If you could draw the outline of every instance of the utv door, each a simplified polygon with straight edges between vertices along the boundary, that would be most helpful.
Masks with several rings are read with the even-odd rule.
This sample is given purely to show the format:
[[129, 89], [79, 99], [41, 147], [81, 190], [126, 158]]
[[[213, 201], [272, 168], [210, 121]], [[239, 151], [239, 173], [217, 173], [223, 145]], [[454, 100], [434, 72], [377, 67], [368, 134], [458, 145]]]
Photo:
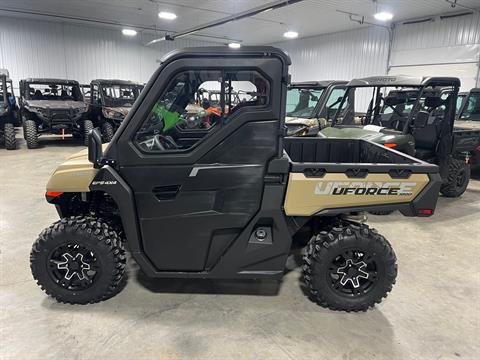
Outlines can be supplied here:
[[[132, 189], [136, 205], [142, 250], [158, 271], [186, 271], [197, 272], [210, 269], [259, 210], [264, 186], [264, 178], [269, 161], [281, 153], [279, 142], [282, 93], [287, 85], [281, 82], [285, 77], [286, 66], [282, 59], [272, 54], [245, 58], [239, 55], [227, 58], [208, 53], [204, 56], [188, 57], [179, 54], [160, 67], [113, 139], [117, 153], [120, 174]], [[222, 98], [219, 110], [200, 108], [195, 94], [200, 87], [221, 90]], [[180, 138], [177, 129], [189, 121], [191, 132], [197, 127], [198, 133], [186, 140], [184, 132]], [[230, 92], [240, 90], [242, 100], [236, 107], [229, 104]], [[198, 106], [198, 115], [187, 117], [185, 111], [186, 105]]]

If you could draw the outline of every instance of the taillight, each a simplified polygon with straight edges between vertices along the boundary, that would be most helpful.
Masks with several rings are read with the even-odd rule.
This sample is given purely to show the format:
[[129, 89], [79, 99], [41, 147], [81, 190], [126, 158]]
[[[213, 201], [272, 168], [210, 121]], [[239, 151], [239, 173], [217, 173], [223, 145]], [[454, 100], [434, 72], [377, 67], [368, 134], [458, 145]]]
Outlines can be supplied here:
[[395, 143], [385, 143], [384, 146], [389, 148], [393, 148], [397, 146], [397, 144]]
[[429, 216], [433, 215], [434, 211], [433, 209], [418, 209], [417, 212], [418, 215], [421, 216]]

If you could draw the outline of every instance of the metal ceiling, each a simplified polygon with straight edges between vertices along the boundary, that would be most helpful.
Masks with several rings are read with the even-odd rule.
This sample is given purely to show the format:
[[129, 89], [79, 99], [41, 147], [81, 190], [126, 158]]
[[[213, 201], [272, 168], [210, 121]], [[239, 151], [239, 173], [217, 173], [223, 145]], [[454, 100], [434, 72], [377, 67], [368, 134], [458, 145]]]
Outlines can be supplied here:
[[[147, 0], [0, 0], [0, 16], [15, 16], [73, 23], [86, 23], [99, 26], [120, 28], [124, 26], [134, 27], [141, 31], [153, 33], [158, 36], [179, 32], [269, 3], [271, 0], [169, 0], [163, 1]], [[480, 9], [480, 0], [457, 0], [458, 7], [452, 8], [452, 4], [444, 0], [379, 0], [375, 2], [371, 0], [307, 0], [282, 8], [262, 13], [252, 17], [201, 31], [201, 35], [207, 36], [202, 40], [224, 41], [223, 38], [243, 41], [244, 44], [266, 44], [284, 40], [282, 35], [288, 28], [299, 32], [300, 38], [364, 27], [366, 26], [350, 20], [348, 15], [342, 12], [357, 14], [353, 19], [363, 19], [367, 22], [376, 23], [372, 15], [378, 10], [387, 10], [393, 13], [395, 22], [437, 15], [468, 11], [463, 7]], [[173, 21], [161, 20], [157, 15], [160, 10], [175, 12], [179, 17]]]

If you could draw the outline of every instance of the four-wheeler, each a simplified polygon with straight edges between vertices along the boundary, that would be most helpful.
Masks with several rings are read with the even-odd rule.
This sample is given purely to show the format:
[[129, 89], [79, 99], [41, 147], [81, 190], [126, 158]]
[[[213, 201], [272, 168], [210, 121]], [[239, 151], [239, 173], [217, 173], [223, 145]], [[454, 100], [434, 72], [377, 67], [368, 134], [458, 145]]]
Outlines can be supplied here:
[[8, 70], [4, 69], [0, 69], [0, 142], [3, 143], [7, 150], [12, 150], [16, 149], [15, 126], [18, 120], [18, 107], [16, 102], [11, 79], [10, 80]]
[[474, 138], [476, 134], [477, 141], [473, 140], [475, 150], [476, 151], [469, 153], [470, 159], [469, 159], [471, 166], [480, 166], [480, 88], [473, 88], [468, 93], [464, 93], [465, 96], [459, 109], [455, 123], [455, 132], [470, 133]]
[[96, 79], [91, 82], [90, 87], [90, 115], [94, 120], [94, 125], [101, 128], [103, 142], [109, 142], [138, 97], [142, 89], [142, 85], [131, 81], [104, 79]]
[[288, 88], [286, 104], [286, 117], [285, 121], [288, 136], [315, 136], [323, 128], [329, 125], [329, 122], [335, 113], [345, 92], [347, 81], [313, 81], [292, 83]]
[[[467, 188], [470, 176], [469, 160], [478, 144], [478, 134], [472, 131], [454, 130], [455, 108], [460, 83], [459, 78], [435, 77], [382, 76], [354, 79], [347, 84], [347, 92], [330, 126], [320, 131], [319, 136], [333, 138], [360, 138], [369, 140], [416, 157], [425, 161], [439, 165], [443, 181], [441, 192], [445, 197], [460, 197]], [[356, 107], [361, 106], [367, 99], [367, 112], [359, 119], [355, 119]], [[339, 116], [345, 107], [351, 107], [350, 116]], [[347, 100], [355, 94], [355, 101]]]
[[73, 80], [38, 78], [30, 78], [20, 81], [20, 111], [23, 123], [24, 137], [27, 143], [29, 149], [38, 148], [38, 135], [49, 134], [71, 134], [75, 137], [82, 138], [87, 146], [89, 132], [93, 127], [92, 121], [88, 119], [88, 107], [83, 100], [83, 96], [77, 81]]
[[[30, 259], [33, 276], [45, 292], [60, 302], [85, 304], [106, 300], [120, 291], [125, 282], [126, 248], [147, 276], [182, 278], [281, 279], [293, 244], [307, 242], [302, 268], [305, 287], [310, 297], [320, 305], [338, 310], [363, 311], [381, 301], [391, 290], [397, 275], [396, 257], [390, 243], [378, 232], [359, 221], [359, 212], [372, 209], [397, 209], [407, 216], [430, 216], [434, 213], [441, 181], [437, 166], [362, 139], [334, 139], [311, 137], [284, 137], [285, 106], [290, 59], [283, 51], [272, 47], [244, 47], [234, 50], [224, 47], [204, 47], [174, 51], [165, 57], [109, 144], [103, 146], [99, 129], [91, 131], [88, 149], [73, 156], [57, 168], [47, 184], [46, 200], [56, 206], [60, 219], [40, 233], [32, 249]], [[210, 127], [183, 130], [171, 125], [184, 115], [188, 106], [195, 101], [195, 93], [205, 82], [219, 81], [221, 109], [226, 109]], [[248, 89], [252, 96], [236, 105], [232, 104], [231, 89]]]

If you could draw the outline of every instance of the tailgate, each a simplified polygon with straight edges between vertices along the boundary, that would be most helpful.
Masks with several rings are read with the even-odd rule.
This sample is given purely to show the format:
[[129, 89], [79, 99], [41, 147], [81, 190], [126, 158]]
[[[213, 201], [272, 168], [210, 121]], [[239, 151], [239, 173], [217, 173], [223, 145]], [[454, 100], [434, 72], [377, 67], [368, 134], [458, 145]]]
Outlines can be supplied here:
[[433, 214], [439, 194], [441, 180], [438, 167], [394, 150], [360, 139], [304, 138], [285, 138], [284, 148], [291, 160], [291, 170], [284, 205], [285, 213], [290, 216], [304, 216], [336, 214], [359, 211], [367, 211], [400, 210], [405, 216], [429, 216]]

